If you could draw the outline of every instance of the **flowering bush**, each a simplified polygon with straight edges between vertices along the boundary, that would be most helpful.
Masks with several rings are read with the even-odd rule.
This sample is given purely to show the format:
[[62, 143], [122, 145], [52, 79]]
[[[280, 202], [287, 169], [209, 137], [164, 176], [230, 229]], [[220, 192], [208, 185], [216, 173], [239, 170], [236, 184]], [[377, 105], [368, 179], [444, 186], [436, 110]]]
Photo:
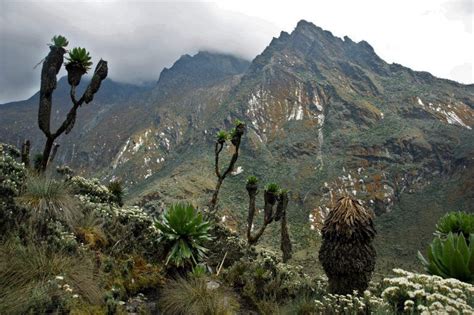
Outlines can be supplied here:
[[474, 314], [474, 286], [455, 279], [444, 279], [438, 276], [432, 276], [408, 272], [400, 269], [394, 269], [395, 274], [399, 275], [399, 277], [389, 278], [384, 279], [382, 283], [383, 289], [381, 296], [385, 301], [398, 310], [409, 312], [414, 311], [430, 313], [454, 313], [461, 312], [464, 314]]
[[355, 294], [340, 295], [328, 294], [315, 301], [317, 311], [326, 314], [388, 313], [417, 314], [474, 314], [474, 286], [454, 279], [444, 279], [440, 277], [414, 273], [398, 269], [393, 270], [397, 276], [383, 279], [375, 289], [367, 290], [361, 295]]
[[14, 147], [2, 144], [0, 144], [0, 196], [17, 196], [23, 183], [26, 175], [26, 170], [23, 164], [17, 161], [11, 153], [16, 150]]
[[305, 274], [301, 266], [295, 266], [279, 262], [275, 255], [271, 251], [263, 250], [253, 257], [244, 257], [225, 270], [223, 276], [226, 282], [241, 292], [242, 296], [248, 299], [257, 305], [260, 301], [270, 298], [280, 302], [299, 296], [311, 294], [318, 294], [324, 290], [324, 283], [318, 279], [312, 278]]
[[70, 178], [70, 182], [73, 188], [75, 193], [81, 195], [88, 197], [89, 201], [96, 203], [106, 203], [113, 199], [113, 195], [109, 191], [109, 190], [106, 186], [101, 184], [97, 178], [89, 179], [79, 176], [74, 176]]
[[[102, 202], [95, 202], [96, 197], [89, 194], [84, 195], [75, 195], [81, 202], [85, 213], [91, 213], [103, 220], [103, 229], [107, 235], [111, 244], [115, 244], [119, 243], [119, 246], [115, 249], [120, 250], [136, 249], [140, 247], [148, 249], [145, 251], [147, 252], [156, 246], [159, 233], [154, 224], [154, 220], [145, 210], [137, 206], [131, 206], [119, 207], [114, 204]], [[149, 254], [152, 255], [151, 251]]]

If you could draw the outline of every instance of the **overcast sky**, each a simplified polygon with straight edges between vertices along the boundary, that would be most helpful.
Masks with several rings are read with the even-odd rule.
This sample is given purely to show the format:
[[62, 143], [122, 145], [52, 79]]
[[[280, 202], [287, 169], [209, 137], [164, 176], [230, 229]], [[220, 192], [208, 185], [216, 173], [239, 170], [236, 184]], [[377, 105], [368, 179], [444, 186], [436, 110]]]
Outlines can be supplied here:
[[399, 63], [416, 70], [428, 71], [438, 77], [447, 78], [464, 83], [473, 83], [474, 42], [473, 31], [473, 0], [358, 0], [262, 1], [252, 0], [199, 2], [106, 0], [100, 1], [44, 1], [0, 0], [0, 103], [27, 98], [39, 89], [39, 80], [41, 67], [33, 68], [48, 52], [47, 44], [53, 35], [62, 34], [70, 40], [70, 47], [81, 46], [90, 50], [94, 63], [101, 57], [109, 62], [109, 77], [118, 81], [133, 83], [157, 80], [163, 67], [168, 67], [183, 54], [193, 54], [200, 50], [207, 50], [234, 54], [250, 60], [260, 53], [282, 30], [291, 32], [300, 19], [306, 19], [340, 37], [346, 35], [355, 41], [366, 40], [385, 61]]

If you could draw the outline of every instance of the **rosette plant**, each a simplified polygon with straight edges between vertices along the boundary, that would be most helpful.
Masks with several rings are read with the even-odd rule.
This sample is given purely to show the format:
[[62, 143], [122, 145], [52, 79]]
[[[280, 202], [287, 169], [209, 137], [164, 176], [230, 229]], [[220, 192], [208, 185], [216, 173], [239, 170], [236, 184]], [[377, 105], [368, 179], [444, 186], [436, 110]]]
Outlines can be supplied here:
[[66, 69], [68, 72], [68, 81], [71, 86], [77, 86], [80, 82], [81, 77], [91, 68], [92, 63], [90, 55], [88, 51], [84, 48], [76, 47], [71, 50], [66, 58], [67, 62], [66, 65]]
[[57, 35], [53, 37], [51, 41], [52, 41], [52, 45], [56, 47], [66, 47], [69, 43], [67, 39], [63, 36], [61, 35]]
[[204, 259], [207, 249], [203, 246], [204, 242], [212, 240], [210, 233], [211, 223], [205, 220], [200, 212], [198, 212], [192, 205], [179, 203], [171, 206], [168, 210], [164, 212], [161, 222], [157, 221], [155, 224], [161, 233], [159, 241], [164, 243], [168, 252], [165, 264], [167, 265], [170, 263], [179, 268], [195, 265]]
[[470, 234], [474, 233], [474, 214], [463, 212], [449, 212], [441, 218], [438, 222], [436, 226], [436, 235], [444, 237], [448, 235], [451, 232], [455, 234], [462, 233], [469, 245], [469, 238]]
[[437, 237], [433, 240], [428, 249], [428, 259], [425, 259], [422, 254], [418, 251], [418, 257], [421, 261], [427, 272], [433, 275], [437, 275], [446, 278], [455, 278], [461, 281], [472, 283], [474, 282], [474, 234], [470, 234], [468, 243], [462, 234], [454, 234], [450, 232], [445, 239]]

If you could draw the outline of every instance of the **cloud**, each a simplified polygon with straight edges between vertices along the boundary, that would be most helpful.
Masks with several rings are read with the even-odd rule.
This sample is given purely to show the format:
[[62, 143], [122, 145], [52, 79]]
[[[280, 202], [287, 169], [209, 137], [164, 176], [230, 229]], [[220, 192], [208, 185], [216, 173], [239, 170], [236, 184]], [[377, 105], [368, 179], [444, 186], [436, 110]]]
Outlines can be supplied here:
[[458, 77], [461, 81], [466, 82], [474, 82], [473, 69], [473, 64], [469, 62], [467, 62], [456, 66], [452, 68], [451, 72], [450, 72], [453, 77]]
[[468, 33], [472, 33], [474, 14], [474, 6], [472, 0], [452, 0], [444, 3], [443, 6], [445, 16], [449, 19], [456, 20], [460, 20], [464, 25], [465, 29]]
[[274, 36], [278, 36], [281, 30], [291, 32], [300, 18], [308, 20], [340, 37], [347, 35], [356, 41], [367, 40], [375, 49], [376, 53], [388, 62], [396, 62], [417, 70], [428, 71], [439, 77], [444, 77], [465, 83], [472, 83], [472, 79], [462, 73], [469, 70], [451, 71], [458, 64], [469, 63], [474, 53], [472, 34], [473, 9], [471, 0], [407, 0], [379, 1], [371, 0], [349, 1], [345, 0], [321, 1], [294, 0], [290, 1], [218, 0], [214, 3], [204, 2], [166, 2], [146, 0], [60, 0], [0, 0], [0, 103], [27, 98], [39, 89], [40, 67], [32, 69], [48, 52], [47, 44], [53, 35], [63, 34], [70, 40], [70, 47], [81, 46], [91, 51], [94, 62], [101, 58], [109, 61], [109, 77], [115, 80], [130, 83], [137, 83], [157, 80], [162, 69], [171, 66], [182, 54], [193, 54], [200, 50], [206, 50], [234, 54], [251, 60], [266, 47]]
[[66, 36], [70, 43], [69, 48], [77, 46], [86, 47], [91, 53], [94, 63], [101, 57], [109, 62], [109, 77], [118, 81], [130, 83], [141, 83], [145, 81], [156, 81], [162, 69], [170, 66], [183, 54], [193, 54], [200, 50], [207, 50], [232, 54], [248, 59], [252, 59], [267, 46], [275, 32], [276, 26], [259, 18], [220, 9], [213, 3], [167, 3], [119, 1], [85, 2], [56, 2], [8, 1], [0, 0], [0, 103], [28, 97], [38, 89], [41, 67], [33, 68], [48, 52], [47, 44], [53, 35], [58, 34]]

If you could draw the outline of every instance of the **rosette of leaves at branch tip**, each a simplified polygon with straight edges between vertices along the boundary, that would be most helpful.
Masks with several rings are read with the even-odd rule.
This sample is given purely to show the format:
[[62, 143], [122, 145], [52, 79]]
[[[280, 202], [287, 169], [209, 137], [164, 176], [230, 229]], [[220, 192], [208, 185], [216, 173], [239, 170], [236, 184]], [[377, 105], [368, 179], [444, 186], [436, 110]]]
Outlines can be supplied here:
[[163, 215], [162, 220], [155, 223], [156, 227], [160, 230], [161, 234], [160, 241], [166, 244], [168, 253], [166, 261], [166, 266], [170, 263], [179, 268], [184, 267], [189, 267], [196, 264], [204, 259], [207, 249], [203, 246], [204, 242], [212, 240], [210, 233], [211, 223], [203, 219], [202, 214], [195, 209], [191, 204], [182, 204], [178, 203], [170, 207]]
[[436, 235], [441, 236], [447, 236], [450, 232], [456, 234], [462, 233], [468, 243], [470, 234], [474, 233], [474, 214], [470, 214], [465, 212], [449, 212], [441, 218], [438, 222], [436, 226]]
[[56, 35], [51, 39], [52, 45], [52, 46], [64, 48], [65, 47], [69, 44], [68, 40], [64, 36], [60, 35]]
[[66, 58], [67, 62], [66, 65], [66, 69], [68, 73], [68, 81], [71, 86], [75, 86], [79, 85], [82, 76], [90, 69], [92, 64], [91, 57], [88, 51], [84, 48], [79, 47], [75, 47], [69, 52]]
[[349, 294], [354, 290], [362, 292], [367, 288], [373, 271], [375, 266], [376, 254], [375, 249], [372, 242], [376, 234], [373, 222], [373, 214], [370, 210], [366, 210], [359, 202], [351, 197], [347, 196], [341, 198], [337, 201], [336, 205], [329, 213], [324, 223], [322, 234], [323, 241], [319, 253], [319, 259], [329, 279], [329, 292], [339, 294]]
[[454, 234], [450, 232], [444, 240], [438, 237], [433, 240], [428, 249], [428, 259], [425, 259], [422, 254], [418, 251], [418, 257], [428, 273], [446, 278], [454, 278], [464, 282], [473, 283], [474, 281], [474, 234], [469, 235], [469, 245], [465, 238], [462, 234]]
[[218, 143], [221, 144], [225, 142], [225, 141], [229, 139], [229, 136], [227, 132], [223, 130], [220, 131], [216, 134], [217, 140]]

